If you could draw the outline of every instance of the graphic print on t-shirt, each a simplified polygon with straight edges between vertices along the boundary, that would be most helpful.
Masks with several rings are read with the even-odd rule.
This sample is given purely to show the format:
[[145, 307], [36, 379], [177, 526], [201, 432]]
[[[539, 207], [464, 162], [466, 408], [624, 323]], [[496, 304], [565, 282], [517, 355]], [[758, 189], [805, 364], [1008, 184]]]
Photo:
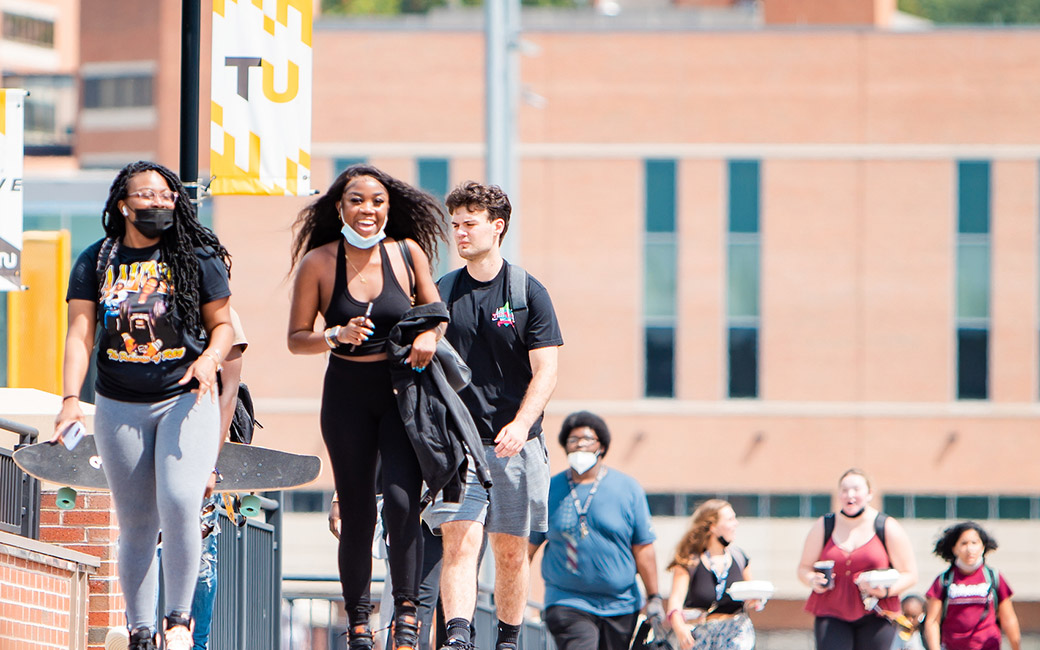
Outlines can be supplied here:
[[110, 361], [133, 363], [157, 363], [184, 358], [185, 347], [167, 347], [179, 342], [176, 332], [169, 320], [167, 300], [173, 289], [167, 264], [153, 260], [107, 267], [104, 283], [100, 290], [100, 302], [103, 308], [102, 326], [106, 337], [106, 354]]
[[515, 317], [508, 301], [502, 306], [495, 310], [492, 316], [492, 322], [496, 324], [499, 327], [515, 326]]

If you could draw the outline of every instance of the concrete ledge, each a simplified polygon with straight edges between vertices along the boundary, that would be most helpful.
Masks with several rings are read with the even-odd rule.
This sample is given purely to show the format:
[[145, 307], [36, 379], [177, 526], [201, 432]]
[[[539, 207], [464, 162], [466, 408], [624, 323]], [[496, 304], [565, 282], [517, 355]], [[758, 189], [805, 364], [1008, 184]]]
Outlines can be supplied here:
[[0, 554], [5, 554], [41, 564], [73, 572], [80, 565], [88, 567], [88, 572], [92, 573], [99, 569], [101, 564], [100, 559], [92, 555], [0, 531]]

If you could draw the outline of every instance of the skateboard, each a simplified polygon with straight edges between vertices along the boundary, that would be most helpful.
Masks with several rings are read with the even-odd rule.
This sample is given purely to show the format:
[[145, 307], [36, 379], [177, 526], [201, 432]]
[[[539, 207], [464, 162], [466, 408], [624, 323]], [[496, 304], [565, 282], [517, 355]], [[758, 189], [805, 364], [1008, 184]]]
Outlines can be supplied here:
[[[223, 478], [216, 488], [219, 492], [249, 492], [286, 489], [308, 484], [316, 479], [321, 469], [321, 459], [316, 456], [295, 454], [262, 447], [226, 442], [221, 451], [216, 464]], [[75, 489], [109, 489], [93, 435], [86, 435], [72, 451], [59, 443], [44, 442], [26, 446], [15, 451], [13, 456], [16, 463], [26, 472], [41, 480], [66, 486], [58, 491], [58, 507], [65, 510], [75, 507]], [[246, 496], [243, 500], [242, 511], [253, 512], [255, 503], [246, 508]]]

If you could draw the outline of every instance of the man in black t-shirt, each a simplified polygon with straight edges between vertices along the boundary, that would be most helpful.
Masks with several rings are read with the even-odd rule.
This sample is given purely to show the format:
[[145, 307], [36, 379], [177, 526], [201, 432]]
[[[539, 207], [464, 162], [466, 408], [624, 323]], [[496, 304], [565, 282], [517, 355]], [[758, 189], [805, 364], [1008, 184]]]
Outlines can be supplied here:
[[558, 348], [564, 343], [551, 301], [544, 285], [503, 259], [500, 246], [509, 224], [511, 205], [501, 188], [468, 182], [454, 189], [447, 198], [457, 250], [467, 265], [438, 282], [442, 299], [448, 304], [451, 317], [445, 336], [472, 369], [472, 383], [460, 392], [480, 432], [494, 483], [488, 494], [471, 475], [460, 503], [445, 503], [439, 497], [422, 515], [433, 530], [443, 535], [444, 548], [441, 593], [447, 627], [447, 649], [470, 648], [470, 621], [475, 607], [477, 561], [485, 527], [495, 559], [495, 599], [499, 621], [496, 650], [515, 650], [527, 600], [529, 581], [528, 539], [531, 532], [547, 531], [548, 459], [541, 427], [543, 411], [556, 385]]

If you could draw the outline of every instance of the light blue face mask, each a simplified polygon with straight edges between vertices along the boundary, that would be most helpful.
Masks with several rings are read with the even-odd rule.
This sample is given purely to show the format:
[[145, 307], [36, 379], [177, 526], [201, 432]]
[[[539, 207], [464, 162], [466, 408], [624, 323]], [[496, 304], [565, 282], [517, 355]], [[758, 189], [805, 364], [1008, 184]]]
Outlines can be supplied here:
[[[353, 228], [344, 222], [341, 231], [346, 240], [350, 245], [360, 249], [369, 249], [376, 245], [386, 237], [385, 233], [386, 221], [384, 221], [383, 227], [375, 234], [369, 237], [363, 237], [356, 232]], [[340, 210], [341, 221], [343, 221], [342, 210]]]

